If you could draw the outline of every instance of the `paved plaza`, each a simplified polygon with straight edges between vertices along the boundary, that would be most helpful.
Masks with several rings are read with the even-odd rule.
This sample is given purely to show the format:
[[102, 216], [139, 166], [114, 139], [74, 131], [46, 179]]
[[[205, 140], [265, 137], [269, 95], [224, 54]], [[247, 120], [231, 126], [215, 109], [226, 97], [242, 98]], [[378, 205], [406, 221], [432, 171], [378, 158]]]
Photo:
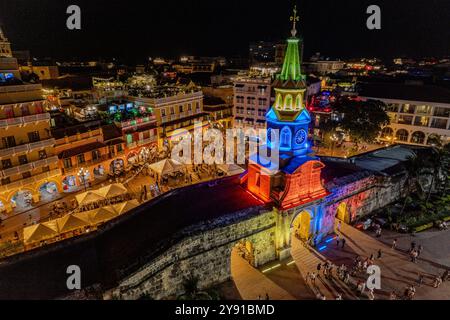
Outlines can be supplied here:
[[[325, 242], [317, 246], [320, 251], [312, 249], [293, 236], [291, 254], [293, 260], [272, 263], [258, 269], [251, 267], [248, 262], [233, 252], [232, 257], [232, 275], [234, 283], [240, 298], [254, 300], [260, 296], [264, 299], [266, 293], [273, 299], [316, 299], [322, 295], [328, 300], [334, 300], [339, 293], [344, 300], [368, 300], [367, 290], [361, 295], [356, 286], [357, 281], [365, 281], [368, 275], [361, 272], [351, 276], [348, 285], [337, 277], [335, 270], [333, 277], [328, 279], [320, 271], [313, 284], [307, 277], [308, 273], [317, 272], [317, 265], [328, 261], [336, 265], [344, 264], [348, 267], [352, 267], [355, 256], [359, 256], [364, 259], [369, 257], [373, 254], [375, 259], [374, 263], [381, 268], [381, 290], [374, 290], [375, 300], [385, 300], [390, 298], [391, 292], [395, 292], [400, 298], [407, 286], [413, 285], [416, 289], [415, 299], [450, 299], [450, 282], [444, 282], [438, 289], [433, 286], [436, 275], [441, 275], [446, 265], [434, 262], [426, 250], [416, 263], [411, 262], [406, 249], [410, 236], [404, 235], [397, 249], [393, 249], [387, 243], [391, 235], [385, 237], [379, 241], [370, 235], [360, 231], [348, 225], [341, 225], [341, 239], [345, 237], [346, 241], [343, 249], [341, 243], [338, 248], [335, 236], [328, 237]], [[429, 235], [425, 234], [414, 237], [419, 239], [424, 238], [423, 244], [427, 247], [426, 240], [433, 238]], [[450, 232], [440, 233], [440, 237], [448, 237]], [[419, 284], [419, 274], [423, 274], [423, 283]], [[378, 260], [377, 255], [380, 249], [382, 256]]]

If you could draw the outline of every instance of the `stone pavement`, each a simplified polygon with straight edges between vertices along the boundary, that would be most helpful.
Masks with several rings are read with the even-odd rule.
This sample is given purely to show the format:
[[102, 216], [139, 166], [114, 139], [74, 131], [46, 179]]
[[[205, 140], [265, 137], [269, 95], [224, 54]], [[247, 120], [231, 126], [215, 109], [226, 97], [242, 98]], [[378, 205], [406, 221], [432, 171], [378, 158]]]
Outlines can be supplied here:
[[[401, 251], [392, 249], [391, 247], [364, 233], [348, 225], [342, 224], [341, 229], [342, 236], [346, 238], [346, 248], [342, 249], [338, 249], [332, 245], [328, 248], [324, 250], [324, 254], [331, 260], [340, 263], [345, 260], [350, 261], [357, 255], [365, 258], [369, 257], [373, 254], [376, 258], [379, 248], [382, 252], [382, 259], [376, 259], [374, 263], [380, 267], [381, 271], [381, 290], [375, 290], [375, 295], [376, 299], [388, 299], [391, 291], [395, 291], [401, 294], [407, 285], [413, 285], [417, 288], [415, 299], [450, 299], [450, 285], [448, 282], [437, 289], [433, 288], [432, 284], [436, 274], [430, 273], [418, 263], [412, 263], [409, 258], [408, 254]], [[424, 275], [424, 284], [418, 285], [419, 274]]]
[[247, 300], [257, 300], [259, 295], [263, 299], [265, 299], [266, 292], [271, 300], [295, 300], [295, 298], [288, 292], [269, 279], [266, 275], [259, 270], [253, 267], [237, 253], [236, 249], [233, 249], [231, 255], [231, 274], [235, 285], [242, 299]]

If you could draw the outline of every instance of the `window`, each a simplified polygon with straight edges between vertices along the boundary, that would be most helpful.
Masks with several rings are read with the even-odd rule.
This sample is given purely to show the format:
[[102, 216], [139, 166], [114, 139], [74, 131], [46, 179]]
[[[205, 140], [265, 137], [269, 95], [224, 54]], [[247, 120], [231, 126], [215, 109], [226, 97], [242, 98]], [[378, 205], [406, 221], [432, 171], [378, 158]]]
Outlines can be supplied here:
[[39, 153], [39, 158], [40, 160], [48, 158], [47, 157], [47, 155], [45, 150], [40, 150]]
[[99, 150], [93, 150], [92, 153], [92, 158], [94, 161], [100, 159], [100, 154]]
[[26, 116], [30, 115], [29, 106], [27, 104], [23, 104], [22, 106], [21, 104], [21, 110], [22, 116]]
[[281, 131], [280, 136], [280, 140], [281, 144], [280, 146], [281, 148], [290, 149], [291, 147], [291, 132], [289, 128], [285, 126]]
[[428, 126], [430, 118], [428, 117], [420, 116], [416, 116], [414, 121], [414, 125], [421, 126]]
[[27, 156], [25, 155], [21, 155], [18, 157], [19, 163], [20, 165], [27, 164], [28, 162]]
[[405, 142], [408, 141], [409, 134], [407, 130], [403, 129], [401, 129], [397, 131], [396, 136], [397, 140]]
[[175, 114], [175, 110], [174, 107], [170, 107], [170, 114], [173, 115]]
[[28, 133], [29, 142], [36, 142], [40, 141], [40, 139], [39, 132], [37, 131], [33, 131]]
[[446, 129], [447, 125], [447, 119], [433, 118], [431, 123], [431, 127], [436, 128], [442, 129]]
[[190, 102], [188, 105], [188, 111], [192, 111], [192, 105]]
[[6, 159], [2, 160], [2, 167], [3, 169], [7, 169], [12, 167], [12, 163], [10, 159]]
[[434, 109], [434, 116], [441, 117], [446, 117], [446, 118], [450, 117], [450, 108], [436, 107]]
[[22, 175], [23, 179], [30, 178], [31, 177], [31, 173], [29, 172], [26, 172], [22, 173]]
[[183, 111], [183, 107], [181, 104], [179, 107], [179, 112], [182, 113]]
[[123, 150], [122, 144], [118, 144], [117, 147], [117, 152], [122, 152]]
[[428, 115], [431, 114], [431, 106], [425, 105], [419, 105], [421, 106], [416, 106], [416, 114], [424, 114]]
[[406, 124], [411, 125], [413, 118], [413, 116], [411, 116], [399, 115], [397, 122], [397, 123], [402, 124]]
[[64, 165], [64, 169], [65, 168], [67, 169], [72, 168], [72, 163], [71, 158], [65, 158], [63, 161]]
[[49, 172], [50, 171], [50, 167], [49, 166], [45, 166], [43, 167], [42, 168], [42, 172], [44, 173], [45, 172]]
[[77, 160], [78, 164], [82, 164], [85, 163], [85, 158], [84, 154], [81, 154], [77, 155]]
[[2, 137], [2, 143], [4, 148], [9, 148], [14, 147], [16, 146], [15, 137], [13, 136]]
[[404, 104], [404, 106], [403, 104], [400, 110], [401, 113], [408, 113], [413, 114], [415, 110], [415, 106], [413, 105], [408, 104]]
[[161, 111], [161, 116], [164, 117], [166, 116], [166, 112], [165, 108], [162, 108]]
[[2, 178], [1, 181], [1, 185], [6, 185], [10, 183], [10, 178], [8, 177], [4, 178]]

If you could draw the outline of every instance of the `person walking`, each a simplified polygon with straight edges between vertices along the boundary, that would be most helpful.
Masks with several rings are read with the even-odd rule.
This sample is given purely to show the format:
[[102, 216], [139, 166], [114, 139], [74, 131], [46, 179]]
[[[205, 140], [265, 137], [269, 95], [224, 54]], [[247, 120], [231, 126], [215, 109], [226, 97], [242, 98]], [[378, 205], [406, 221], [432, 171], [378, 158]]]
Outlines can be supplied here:
[[440, 276], [437, 276], [435, 279], [433, 286], [435, 288], [440, 288], [438, 287], [442, 284], [442, 280]]
[[268, 293], [266, 293], [265, 298], [266, 300], [270, 300]]
[[320, 272], [322, 265], [321, 263], [318, 263], [317, 268], [316, 268], [318, 273], [320, 273]]
[[316, 276], [315, 272], [312, 272], [310, 276], [311, 278], [311, 282], [314, 286], [315, 284]]
[[420, 288], [423, 283], [424, 277], [425, 276], [421, 273], [419, 273], [418, 281], [418, 285]]
[[379, 249], [377, 255], [377, 259], [381, 259], [382, 255], [382, 251], [383, 250]]
[[392, 242], [392, 244], [391, 248], [395, 250], [397, 245], [397, 240], [395, 237]]
[[417, 252], [417, 256], [418, 258], [421, 254], [423, 250], [423, 247], [424, 246], [420, 245], [419, 244]]
[[344, 248], [346, 241], [345, 237], [344, 239], [343, 237], [341, 242], [342, 244], [342, 250]]

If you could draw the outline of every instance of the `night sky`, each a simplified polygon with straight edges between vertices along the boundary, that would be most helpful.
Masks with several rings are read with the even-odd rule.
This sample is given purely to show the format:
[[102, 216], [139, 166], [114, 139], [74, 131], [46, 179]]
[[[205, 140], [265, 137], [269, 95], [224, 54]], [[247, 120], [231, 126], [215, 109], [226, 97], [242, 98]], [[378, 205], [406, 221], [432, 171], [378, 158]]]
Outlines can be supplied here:
[[[284, 39], [289, 35], [290, 25], [289, 18], [294, 1], [284, 0], [263, 1], [259, 0], [184, 0], [180, 1], [128, 0], [0, 0], [0, 22], [11, 41], [15, 50], [30, 50], [33, 56], [63, 59], [113, 57], [135, 62], [145, 61], [146, 57], [159, 55], [176, 57], [182, 54], [197, 55], [218, 55], [229, 56], [237, 54], [246, 55], [248, 51], [248, 42], [256, 40], [273, 40]], [[450, 0], [296, 0], [301, 18], [299, 30], [305, 41], [305, 58], [317, 52], [329, 56], [342, 58], [368, 56], [387, 58], [400, 55], [416, 57], [450, 55]], [[82, 10], [82, 31], [69, 31], [66, 27], [66, 7], [71, 4], [78, 4]], [[371, 4], [380, 5], [382, 12], [382, 30], [369, 31], [366, 27], [366, 7]]]

